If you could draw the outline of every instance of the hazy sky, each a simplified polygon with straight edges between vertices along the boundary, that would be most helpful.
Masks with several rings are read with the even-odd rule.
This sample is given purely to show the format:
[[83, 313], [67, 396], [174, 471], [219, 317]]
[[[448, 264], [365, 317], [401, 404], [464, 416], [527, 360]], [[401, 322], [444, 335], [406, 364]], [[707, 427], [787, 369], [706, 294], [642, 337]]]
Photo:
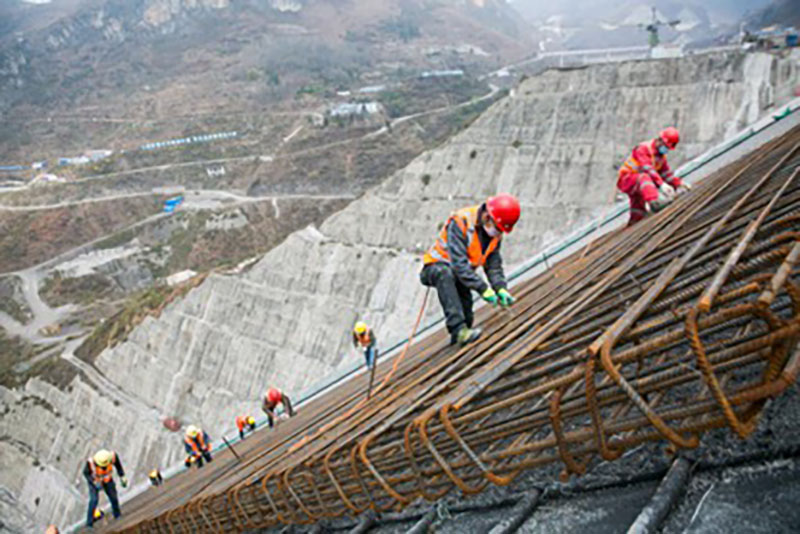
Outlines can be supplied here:
[[606, 20], [620, 13], [638, 6], [655, 6], [660, 10], [670, 13], [678, 13], [682, 7], [688, 6], [700, 7], [705, 9], [714, 22], [721, 23], [728, 23], [738, 21], [745, 13], [755, 11], [770, 4], [773, 0], [589, 0], [561, 0], [557, 2], [550, 0], [506, 0], [529, 19], [542, 19], [554, 15], [565, 15], [572, 14], [584, 20], [589, 19]]

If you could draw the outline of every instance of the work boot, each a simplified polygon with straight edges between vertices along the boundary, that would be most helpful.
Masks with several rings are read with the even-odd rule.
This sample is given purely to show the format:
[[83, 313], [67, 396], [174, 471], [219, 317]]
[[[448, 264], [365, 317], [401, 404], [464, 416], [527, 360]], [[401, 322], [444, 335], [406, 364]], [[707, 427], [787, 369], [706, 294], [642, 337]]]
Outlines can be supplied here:
[[457, 337], [457, 341], [462, 347], [476, 340], [480, 337], [482, 331], [478, 328], [471, 329], [465, 326], [458, 331]]

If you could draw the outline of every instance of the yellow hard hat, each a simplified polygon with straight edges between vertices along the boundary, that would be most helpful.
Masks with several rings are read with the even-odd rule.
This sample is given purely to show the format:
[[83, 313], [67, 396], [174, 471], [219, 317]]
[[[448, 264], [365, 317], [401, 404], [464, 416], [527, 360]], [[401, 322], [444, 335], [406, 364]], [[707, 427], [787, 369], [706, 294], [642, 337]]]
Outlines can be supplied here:
[[153, 469], [149, 474], [149, 478], [157, 478], [159, 473], [157, 469]]
[[97, 466], [104, 467], [108, 466], [112, 461], [113, 457], [113, 453], [107, 450], [103, 449], [96, 452], [93, 458], [94, 462]]
[[95, 508], [93, 515], [95, 519], [99, 519], [102, 518], [104, 514], [102, 510], [98, 508]]
[[255, 421], [254, 417], [251, 416], [247, 418], [247, 424], [250, 425], [255, 425]]
[[189, 425], [186, 429], [186, 436], [193, 438], [197, 437], [200, 431], [200, 430], [197, 426], [193, 425]]
[[361, 334], [365, 333], [367, 329], [367, 325], [366, 323], [362, 321], [358, 321], [355, 325], [353, 331], [357, 334]]

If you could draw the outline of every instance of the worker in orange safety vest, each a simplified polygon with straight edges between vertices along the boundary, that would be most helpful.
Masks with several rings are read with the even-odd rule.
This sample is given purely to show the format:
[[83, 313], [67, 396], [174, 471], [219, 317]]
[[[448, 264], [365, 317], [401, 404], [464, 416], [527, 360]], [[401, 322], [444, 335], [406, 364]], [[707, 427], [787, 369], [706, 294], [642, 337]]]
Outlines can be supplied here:
[[274, 428], [275, 416], [276, 418], [275, 410], [278, 404], [282, 404], [286, 413], [291, 417], [293, 417], [295, 413], [292, 406], [290, 398], [279, 390], [275, 388], [269, 388], [264, 394], [262, 405], [262, 411], [267, 415], [270, 428]]
[[376, 345], [377, 343], [376, 337], [372, 329], [368, 327], [364, 321], [358, 321], [354, 326], [352, 334], [352, 340], [354, 348], [360, 348], [364, 350], [365, 363], [368, 368], [373, 368], [376, 362], [378, 354]]
[[89, 485], [89, 504], [87, 514], [87, 526], [91, 528], [95, 520], [95, 513], [99, 500], [99, 489], [104, 490], [110, 502], [114, 519], [119, 518], [121, 514], [116, 486], [113, 477], [113, 469], [117, 471], [123, 488], [127, 487], [128, 483], [121, 461], [115, 452], [103, 449], [98, 451], [87, 460], [83, 470], [83, 474]]
[[667, 162], [666, 154], [675, 149], [680, 139], [678, 130], [672, 126], [660, 131], [659, 136], [636, 146], [620, 168], [618, 175], [617, 188], [629, 196], [630, 210], [629, 226], [641, 220], [650, 212], [656, 212], [662, 209], [673, 200], [675, 196], [689, 190], [690, 186], [673, 174]]
[[249, 429], [252, 433], [256, 428], [256, 423], [254, 417], [250, 416], [237, 416], [235, 420], [237, 428], [239, 432], [240, 439], [244, 440], [245, 436], [245, 429]]
[[[465, 345], [477, 339], [481, 333], [481, 329], [473, 328], [472, 291], [476, 291], [488, 304], [509, 307], [515, 300], [508, 290], [500, 254], [500, 248], [503, 235], [512, 231], [519, 218], [521, 210], [518, 200], [510, 194], [499, 194], [489, 198], [481, 205], [464, 208], [453, 213], [445, 223], [436, 242], [424, 255], [420, 280], [423, 285], [436, 288], [439, 300], [446, 317], [446, 325], [451, 337], [451, 343]], [[475, 272], [481, 266], [489, 280], [488, 284]]]
[[200, 469], [203, 465], [203, 461], [211, 462], [213, 459], [211, 455], [211, 444], [210, 439], [207, 433], [199, 427], [194, 425], [189, 425], [185, 431], [184, 440], [184, 447], [188, 456], [185, 461], [185, 465], [188, 469], [194, 462]]

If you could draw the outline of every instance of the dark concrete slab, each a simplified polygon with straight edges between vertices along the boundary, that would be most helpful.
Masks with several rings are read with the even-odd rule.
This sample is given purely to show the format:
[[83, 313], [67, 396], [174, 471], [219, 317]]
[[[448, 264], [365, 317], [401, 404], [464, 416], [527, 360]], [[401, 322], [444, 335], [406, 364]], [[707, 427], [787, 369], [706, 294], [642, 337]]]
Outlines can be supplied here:
[[570, 498], [557, 499], [551, 502], [544, 501], [536, 511], [520, 529], [518, 534], [557, 534], [571, 532], [586, 534], [625, 533], [644, 506], [648, 503], [650, 498], [657, 488], [657, 482], [650, 482], [576, 495]]
[[800, 465], [794, 460], [780, 460], [752, 467], [743, 467], [724, 474], [721, 480], [711, 485], [702, 498], [685, 532], [689, 534], [767, 533], [774, 534], [800, 532]]

